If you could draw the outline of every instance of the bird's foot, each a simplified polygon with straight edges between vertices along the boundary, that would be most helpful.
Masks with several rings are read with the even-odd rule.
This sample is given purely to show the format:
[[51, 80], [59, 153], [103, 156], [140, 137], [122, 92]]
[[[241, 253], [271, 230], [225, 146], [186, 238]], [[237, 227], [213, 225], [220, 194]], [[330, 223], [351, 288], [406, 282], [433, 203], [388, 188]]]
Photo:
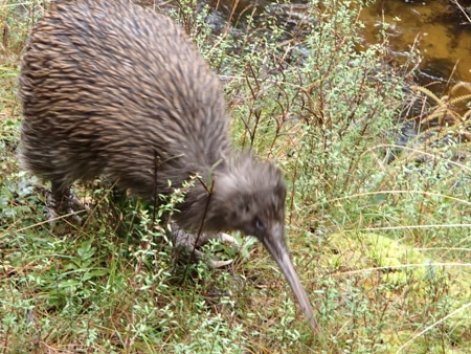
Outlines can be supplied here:
[[228, 234], [221, 232], [219, 233], [218, 233], [213, 237], [209, 237], [205, 243], [206, 243], [211, 239], [215, 239], [220, 241], [229, 245], [237, 250], [239, 250], [241, 246], [238, 240], [236, 239], [232, 236]]
[[225, 233], [219, 233], [212, 235], [204, 233], [199, 236], [191, 233], [187, 233], [174, 224], [172, 224], [170, 233], [176, 249], [179, 254], [179, 259], [183, 254], [188, 259], [193, 262], [202, 260], [206, 261], [209, 266], [214, 269], [224, 267], [233, 263], [233, 259], [227, 260], [220, 260], [213, 258], [208, 258], [200, 249], [212, 239], [215, 239], [229, 244], [239, 250], [240, 245], [236, 239]]
[[87, 210], [88, 210], [88, 207], [80, 202], [78, 199], [69, 192], [62, 195], [58, 195], [51, 192], [47, 192], [46, 197], [46, 215], [49, 222], [53, 229], [56, 228], [58, 220], [64, 220], [68, 223], [74, 225], [81, 225], [83, 222], [82, 218], [77, 214]]

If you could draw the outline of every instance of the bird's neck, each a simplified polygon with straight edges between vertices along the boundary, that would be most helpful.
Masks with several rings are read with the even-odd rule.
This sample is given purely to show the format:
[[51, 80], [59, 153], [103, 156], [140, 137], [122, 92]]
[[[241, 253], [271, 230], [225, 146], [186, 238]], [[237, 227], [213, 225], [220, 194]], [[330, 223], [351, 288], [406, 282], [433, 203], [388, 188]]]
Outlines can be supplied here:
[[184, 202], [179, 205], [179, 212], [177, 218], [178, 223], [185, 229], [190, 232], [209, 231], [220, 231], [218, 223], [222, 221], [215, 221], [213, 217], [215, 213], [214, 206], [214, 194], [216, 193], [218, 181], [226, 174], [232, 172], [233, 167], [230, 161], [222, 157], [212, 165], [208, 164], [204, 167], [200, 165], [196, 176], [192, 177], [192, 184], [186, 193]]

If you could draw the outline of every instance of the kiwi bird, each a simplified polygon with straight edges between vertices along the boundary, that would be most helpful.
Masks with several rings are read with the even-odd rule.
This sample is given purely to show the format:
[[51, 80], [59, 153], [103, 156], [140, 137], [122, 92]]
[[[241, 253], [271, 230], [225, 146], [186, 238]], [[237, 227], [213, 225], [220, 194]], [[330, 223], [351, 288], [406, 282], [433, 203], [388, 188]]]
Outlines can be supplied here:
[[223, 91], [219, 78], [210, 69], [186, 34], [166, 16], [123, 0], [79, 0], [53, 2], [45, 16], [34, 28], [23, 55], [19, 84], [19, 92], [24, 117], [22, 125], [19, 155], [24, 168], [52, 184], [49, 206], [53, 215], [69, 212], [75, 206], [69, 190], [74, 181], [106, 176], [120, 188], [143, 198], [152, 199], [156, 193], [170, 194], [193, 176], [198, 175], [201, 183], [195, 182], [188, 190], [183, 201], [177, 207], [179, 211], [172, 217], [175, 224], [186, 233], [196, 234], [202, 232], [210, 235], [223, 231], [237, 230], [260, 240], [285, 275], [301, 308], [312, 327], [316, 326], [312, 307], [295, 271], [285, 242], [284, 225], [284, 209], [286, 189], [281, 173], [273, 164], [259, 161], [249, 154], [236, 152], [229, 138]]

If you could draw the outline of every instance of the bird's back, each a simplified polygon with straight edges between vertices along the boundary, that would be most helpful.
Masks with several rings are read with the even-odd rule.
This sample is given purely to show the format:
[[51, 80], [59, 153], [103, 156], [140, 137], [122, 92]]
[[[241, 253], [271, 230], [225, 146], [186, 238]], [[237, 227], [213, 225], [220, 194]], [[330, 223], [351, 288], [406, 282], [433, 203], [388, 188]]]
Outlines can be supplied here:
[[24, 55], [20, 80], [20, 90], [25, 118], [22, 135], [22, 155], [26, 166], [46, 178], [53, 178], [65, 173], [68, 179], [86, 178], [102, 173], [117, 175], [126, 188], [141, 184], [142, 192], [135, 190], [139, 194], [145, 194], [149, 183], [154, 183], [155, 165], [159, 164], [163, 179], [174, 179], [176, 183], [187, 177], [182, 175], [202, 165], [210, 165], [217, 162], [227, 145], [227, 121], [224, 111], [224, 100], [220, 83], [183, 32], [167, 17], [122, 0], [81, 0], [53, 4], [48, 14], [36, 26]]

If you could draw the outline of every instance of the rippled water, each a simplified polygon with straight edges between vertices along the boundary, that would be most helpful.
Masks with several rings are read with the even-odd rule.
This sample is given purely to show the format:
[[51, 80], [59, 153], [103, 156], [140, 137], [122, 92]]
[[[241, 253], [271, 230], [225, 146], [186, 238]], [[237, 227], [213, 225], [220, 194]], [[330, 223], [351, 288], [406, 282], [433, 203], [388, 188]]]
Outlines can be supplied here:
[[[471, 0], [376, 0], [374, 4], [364, 9], [361, 15], [361, 19], [366, 25], [364, 36], [367, 42], [374, 43], [378, 41], [378, 37], [383, 21], [390, 25], [387, 31], [390, 40], [393, 59], [399, 62], [403, 61], [413, 44], [419, 49], [422, 60], [417, 78], [422, 85], [428, 85], [430, 89], [438, 93], [444, 93], [454, 83], [460, 81], [471, 82]], [[214, 8], [221, 10], [231, 18], [236, 17], [243, 13], [250, 13], [253, 8], [265, 8], [268, 4], [272, 4], [275, 0], [208, 0]], [[464, 9], [468, 6], [468, 19], [454, 2], [458, 1]], [[307, 0], [292, 0], [291, 4], [306, 4]]]
[[[401, 55], [408, 51], [411, 46], [416, 42], [423, 59], [421, 64], [422, 78], [424, 82], [437, 81], [442, 81], [441, 86], [450, 78], [454, 81], [464, 81], [471, 82], [471, 24], [453, 1], [445, 0], [422, 1], [386, 0], [378, 0], [374, 5], [365, 9], [362, 15], [362, 19], [367, 25], [365, 36], [369, 42], [375, 42], [383, 19], [393, 26], [386, 32], [390, 34], [391, 47], [396, 57], [400, 60]], [[471, 1], [458, 0], [463, 7], [471, 6]]]

